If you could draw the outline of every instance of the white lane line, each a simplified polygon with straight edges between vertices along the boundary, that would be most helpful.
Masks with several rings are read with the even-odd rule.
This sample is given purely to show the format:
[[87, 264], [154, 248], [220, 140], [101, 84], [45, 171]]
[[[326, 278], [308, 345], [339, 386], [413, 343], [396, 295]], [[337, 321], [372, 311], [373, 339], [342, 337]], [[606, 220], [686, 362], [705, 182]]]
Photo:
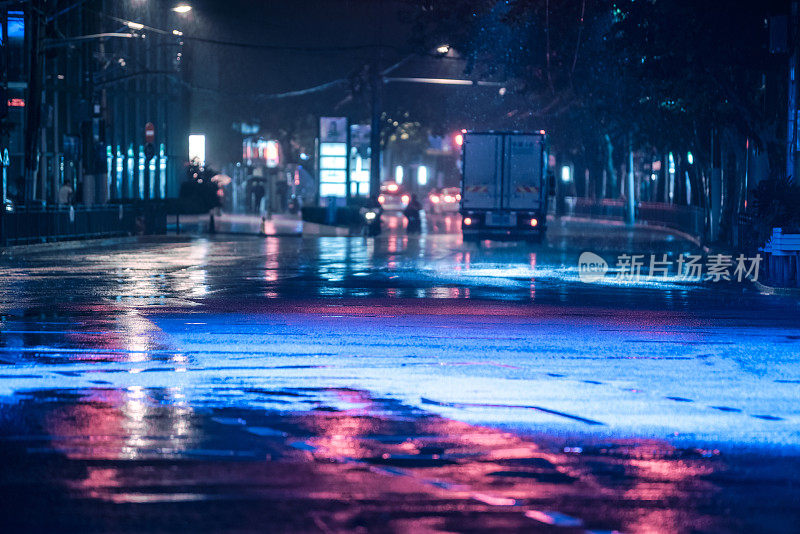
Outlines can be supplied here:
[[563, 527], [580, 527], [584, 524], [582, 520], [559, 512], [553, 511], [528, 510], [523, 514], [527, 517], [539, 522], [551, 525]]

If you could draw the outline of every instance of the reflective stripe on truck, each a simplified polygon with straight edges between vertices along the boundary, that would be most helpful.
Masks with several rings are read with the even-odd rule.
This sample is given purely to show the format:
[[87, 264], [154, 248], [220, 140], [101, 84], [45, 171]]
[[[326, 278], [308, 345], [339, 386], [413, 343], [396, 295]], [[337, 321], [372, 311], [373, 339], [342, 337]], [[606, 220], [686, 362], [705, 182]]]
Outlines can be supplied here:
[[529, 193], [533, 194], [538, 195], [539, 191], [539, 188], [532, 186], [517, 186], [516, 188], [516, 192], [519, 193]]
[[488, 186], [486, 185], [472, 185], [474, 186], [469, 186], [465, 187], [465, 191], [469, 192], [478, 193], [487, 193], [488, 191]]

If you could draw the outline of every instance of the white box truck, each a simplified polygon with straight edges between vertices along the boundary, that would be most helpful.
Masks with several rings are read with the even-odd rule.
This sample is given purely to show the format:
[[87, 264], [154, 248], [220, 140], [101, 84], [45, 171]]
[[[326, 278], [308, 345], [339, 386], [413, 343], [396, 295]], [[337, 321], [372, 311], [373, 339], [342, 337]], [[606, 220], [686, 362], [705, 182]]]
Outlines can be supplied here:
[[465, 240], [495, 238], [541, 240], [546, 230], [547, 203], [549, 190], [547, 172], [548, 159], [545, 132], [535, 133], [501, 132], [468, 132], [463, 134], [462, 157], [462, 186], [460, 212], [462, 216], [462, 232]]

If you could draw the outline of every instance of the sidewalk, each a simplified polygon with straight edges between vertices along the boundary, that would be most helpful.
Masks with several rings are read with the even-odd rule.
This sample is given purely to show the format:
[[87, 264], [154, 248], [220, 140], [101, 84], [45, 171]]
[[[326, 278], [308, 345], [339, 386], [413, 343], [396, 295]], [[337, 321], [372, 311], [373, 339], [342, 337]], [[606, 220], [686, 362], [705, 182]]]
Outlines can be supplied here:
[[[249, 235], [284, 236], [301, 236], [303, 232], [303, 223], [298, 215], [277, 214], [268, 220], [257, 215], [249, 214], [233, 214], [224, 213], [214, 216], [215, 233], [233, 233]], [[209, 232], [210, 216], [206, 214], [200, 215], [180, 215], [180, 232], [204, 234]], [[168, 219], [167, 229], [168, 233], [176, 233], [176, 216], [170, 215]]]

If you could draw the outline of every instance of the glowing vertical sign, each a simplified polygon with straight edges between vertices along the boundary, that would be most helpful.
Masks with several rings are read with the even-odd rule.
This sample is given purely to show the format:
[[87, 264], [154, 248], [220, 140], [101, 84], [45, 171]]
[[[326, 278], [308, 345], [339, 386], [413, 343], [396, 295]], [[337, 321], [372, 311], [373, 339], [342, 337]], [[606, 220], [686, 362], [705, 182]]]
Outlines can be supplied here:
[[269, 168], [276, 168], [280, 163], [280, 149], [278, 141], [274, 140], [268, 140], [266, 143], [264, 153], [264, 158], [266, 162], [266, 166]]
[[343, 117], [320, 117], [319, 172], [319, 193], [321, 198], [334, 197], [341, 198], [347, 196], [347, 168], [349, 147], [348, 142], [348, 132], [347, 119]]
[[[114, 194], [117, 199], [120, 195], [120, 190], [115, 178], [114, 155], [113, 147], [109, 144], [106, 148], [107, 170], [107, 186], [110, 192]], [[110, 194], [108, 198], [111, 198]]]
[[160, 180], [159, 185], [160, 191], [160, 198], [167, 198], [166, 183], [166, 177], [167, 159], [165, 153], [165, 144], [161, 142], [159, 149], [159, 164]]
[[141, 200], [145, 198], [145, 161], [144, 146], [140, 144], [139, 148], [138, 159], [138, 196]]
[[135, 158], [133, 144], [130, 144], [127, 151], [127, 172], [128, 194], [129, 198], [134, 198], [135, 194], [134, 186], [135, 182], [134, 178], [135, 172], [134, 173]]
[[417, 172], [417, 178], [418, 184], [422, 186], [427, 185], [428, 179], [428, 170], [426, 166], [420, 165]]
[[117, 145], [116, 150], [116, 176], [117, 190], [120, 198], [126, 198], [126, 192], [123, 188], [124, 180], [124, 166], [123, 168], [124, 158], [122, 152], [122, 147], [119, 145]]

